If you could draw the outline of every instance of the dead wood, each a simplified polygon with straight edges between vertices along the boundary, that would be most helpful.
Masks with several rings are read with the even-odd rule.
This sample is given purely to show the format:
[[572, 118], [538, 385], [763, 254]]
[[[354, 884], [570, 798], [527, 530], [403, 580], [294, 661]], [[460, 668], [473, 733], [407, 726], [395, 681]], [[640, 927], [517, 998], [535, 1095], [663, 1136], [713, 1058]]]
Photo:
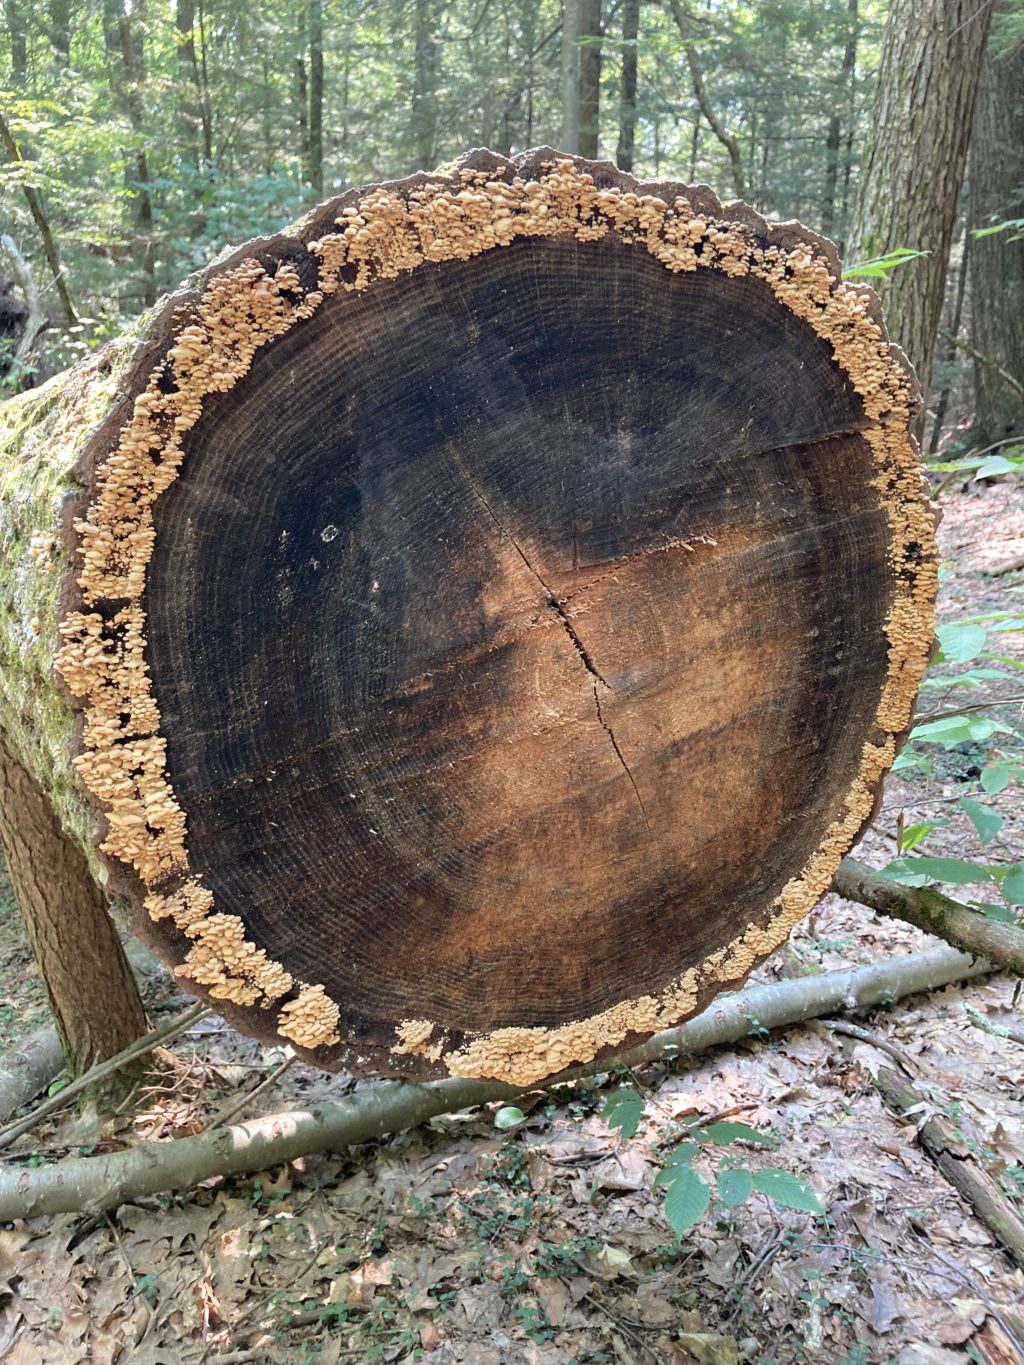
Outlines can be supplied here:
[[844, 858], [833, 881], [833, 890], [845, 898], [865, 905], [891, 917], [903, 920], [946, 941], [964, 952], [987, 959], [994, 964], [1018, 976], [1024, 976], [1024, 929], [991, 919], [946, 896], [932, 887], [909, 887], [901, 885], [853, 859]]
[[898, 1115], [914, 1117], [926, 1112], [930, 1115], [918, 1127], [918, 1140], [942, 1173], [970, 1204], [976, 1214], [1018, 1265], [1024, 1267], [1024, 1220], [989, 1169], [980, 1144], [967, 1140], [950, 1118], [936, 1111], [934, 1098], [928, 1099], [890, 1067], [879, 1067], [875, 1083], [887, 1105]]
[[[920, 397], [902, 356], [888, 345], [874, 295], [843, 280], [833, 246], [796, 224], [773, 224], [696, 186], [637, 182], [609, 166], [540, 149], [511, 160], [478, 151], [449, 172], [354, 191], [317, 209], [290, 233], [244, 245], [138, 323], [138, 334], [0, 411], [1, 650], [21, 674], [0, 697], [0, 730], [136, 914], [138, 928], [189, 986], [244, 1031], [354, 1074], [445, 1075], [529, 1084], [619, 1051], [704, 1009], [719, 991], [739, 986], [822, 896], [867, 819], [908, 727], [934, 634], [935, 531], [910, 430]], [[54, 656], [78, 714], [53, 685]]]
[[[7, 1169], [0, 1174], [0, 1221], [61, 1212], [110, 1210], [129, 1199], [171, 1189], [183, 1190], [210, 1177], [257, 1170], [317, 1152], [368, 1141], [465, 1107], [518, 1097], [524, 1090], [492, 1081], [456, 1078], [430, 1083], [390, 1082], [368, 1087], [340, 1101], [277, 1114], [169, 1142], [144, 1143], [125, 1151], [58, 1162], [51, 1166]], [[945, 946], [865, 967], [749, 988], [735, 995], [719, 997], [707, 1011], [678, 1028], [659, 1034], [615, 1059], [616, 1065], [627, 1066], [684, 1055], [735, 1042], [757, 1031], [782, 1028], [810, 1018], [843, 1010], [861, 1009], [986, 973], [988, 967]], [[566, 1079], [596, 1072], [603, 1064], [594, 1063], [566, 1074]]]

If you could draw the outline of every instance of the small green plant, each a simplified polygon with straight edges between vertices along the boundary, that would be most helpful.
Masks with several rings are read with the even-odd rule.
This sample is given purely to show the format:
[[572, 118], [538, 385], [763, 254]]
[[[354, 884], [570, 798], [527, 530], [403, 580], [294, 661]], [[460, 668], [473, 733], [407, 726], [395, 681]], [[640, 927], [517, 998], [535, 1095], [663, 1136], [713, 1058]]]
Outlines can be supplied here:
[[[775, 1149], [778, 1140], [748, 1125], [724, 1120], [703, 1124], [699, 1116], [689, 1116], [682, 1123], [683, 1140], [665, 1151], [655, 1185], [665, 1188], [664, 1215], [679, 1238], [709, 1209], [713, 1198], [725, 1209], [733, 1209], [760, 1192], [779, 1205], [821, 1215], [826, 1211], [807, 1182], [787, 1171], [776, 1169], [750, 1170], [732, 1157], [717, 1150], [741, 1142]], [[608, 1095], [601, 1113], [607, 1123], [628, 1138], [638, 1131], [646, 1103], [637, 1090], [625, 1086]], [[700, 1153], [719, 1156], [714, 1188], [692, 1165]]]

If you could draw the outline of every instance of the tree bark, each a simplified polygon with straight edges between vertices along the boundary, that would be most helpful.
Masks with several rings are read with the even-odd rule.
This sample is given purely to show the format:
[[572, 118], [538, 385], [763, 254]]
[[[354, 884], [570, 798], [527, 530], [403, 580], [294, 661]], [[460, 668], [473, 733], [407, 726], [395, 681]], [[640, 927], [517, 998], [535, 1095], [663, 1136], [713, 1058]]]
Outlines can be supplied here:
[[[22, 189], [32, 217], [39, 233], [43, 251], [69, 327], [78, 323], [78, 315], [68, 289], [63, 268], [59, 261], [51, 229], [37, 192], [31, 184], [23, 181]], [[10, 127], [0, 110], [0, 141], [13, 164], [24, 161]]]
[[965, 166], [981, 62], [991, 18], [990, 0], [893, 0], [885, 31], [868, 143], [862, 162], [861, 179], [847, 255], [851, 262], [866, 261], [906, 246], [929, 254], [891, 272], [879, 289], [892, 335], [913, 362], [926, 399], [944, 300], [947, 267]]
[[561, 129], [559, 141], [560, 150], [577, 155], [580, 149], [579, 93], [580, 71], [580, 49], [579, 42], [582, 32], [584, 0], [562, 0], [563, 19], [561, 43], [560, 81], [561, 97]]
[[965, 952], [984, 957], [998, 966], [1019, 976], [1024, 976], [1024, 928], [990, 919], [930, 887], [917, 888], [900, 885], [851, 858], [844, 858], [834, 879], [833, 889], [844, 898], [861, 903], [889, 916], [903, 920], [946, 941]]
[[436, 30], [436, 0], [415, 0], [414, 59], [414, 76], [410, 116], [410, 139], [415, 153], [409, 170], [431, 170], [436, 159], [437, 115], [437, 88], [439, 73], [439, 42]]
[[826, 142], [826, 160], [824, 189], [821, 218], [823, 234], [828, 237], [835, 236], [836, 218], [836, 204], [840, 149], [842, 145], [842, 131], [843, 111], [850, 112], [850, 95], [856, 64], [859, 0], [848, 0], [848, 25], [846, 46], [835, 93], [835, 105], [829, 120]]
[[598, 154], [600, 111], [600, 81], [602, 58], [602, 27], [601, 0], [583, 0], [581, 12], [581, 25], [579, 65], [579, 153], [585, 157], [596, 158]]
[[11, 82], [14, 87], [21, 87], [26, 82], [28, 69], [27, 17], [21, 0], [4, 0], [4, 12], [6, 19], [10, 43]]
[[[399, 1082], [361, 1091], [340, 1101], [277, 1114], [169, 1142], [142, 1143], [126, 1151], [59, 1162], [48, 1167], [0, 1169], [0, 1221], [73, 1211], [110, 1212], [126, 1201], [169, 1189], [184, 1190], [211, 1177], [263, 1169], [316, 1152], [351, 1146], [427, 1122], [432, 1117], [489, 1102], [516, 1099], [524, 1090], [495, 1082], [451, 1079], [424, 1085]], [[799, 978], [752, 988], [717, 1002], [708, 1012], [676, 1029], [666, 1031], [610, 1061], [573, 1070], [560, 1079], [568, 1080], [613, 1066], [625, 1068], [699, 1052], [749, 1038], [753, 1026], [770, 1031], [838, 1011], [861, 1010], [984, 974], [987, 968], [947, 947], [853, 970]]]
[[308, 10], [309, 20], [309, 60], [310, 64], [309, 97], [310, 102], [309, 127], [310, 165], [309, 170], [309, 181], [319, 199], [323, 191], [323, 109], [324, 87], [323, 24], [323, 0], [309, 0]]
[[[1024, 233], [1018, 230], [975, 238], [971, 250], [971, 341], [979, 354], [993, 358], [995, 366], [975, 360], [974, 375], [976, 409], [971, 439], [978, 445], [988, 445], [1024, 432], [1024, 390], [1007, 382], [1006, 374], [1024, 378]], [[990, 226], [993, 220], [1024, 217], [1024, 45], [1001, 54], [990, 43], [983, 64], [970, 153], [969, 194], [969, 225], [976, 230]]]
[[617, 165], [624, 171], [633, 171], [635, 132], [637, 116], [637, 77], [638, 55], [637, 46], [641, 0], [624, 0], [622, 23], [622, 54], [621, 61], [619, 133], [616, 158]]
[[139, 993], [101, 892], [92, 875], [84, 853], [64, 831], [46, 794], [0, 736], [0, 837], [26, 931], [42, 977], [69, 1073], [75, 1076], [125, 1048], [147, 1030], [147, 1022]]
[[135, 144], [125, 166], [126, 182], [133, 195], [135, 234], [135, 257], [141, 280], [144, 307], [150, 308], [156, 303], [154, 220], [145, 137], [147, 132], [143, 93], [146, 74], [143, 50], [124, 0], [117, 0], [116, 19], [121, 62], [119, 67], [114, 67], [114, 91], [121, 102], [132, 128]]
[[[241, 248], [140, 324], [139, 346], [122, 343], [27, 399], [0, 407], [0, 649], [0, 728], [92, 858], [91, 820], [114, 886], [165, 960], [244, 1031], [292, 1044], [324, 1066], [532, 1082], [689, 1016], [744, 979], [821, 896], [864, 823], [908, 725], [933, 636], [938, 551], [909, 425], [914, 397], [909, 375], [883, 342], [871, 294], [841, 282], [832, 250], [793, 225], [771, 226], [744, 206], [723, 208], [705, 187], [651, 185], [541, 149], [510, 162], [479, 152], [449, 173], [353, 192], [316, 210], [297, 231]], [[78, 709], [80, 732], [50, 673], [54, 656]], [[71, 745], [87, 794], [72, 785]]]
[[[945, 1177], [968, 1202], [981, 1222], [987, 1226], [1018, 1266], [1024, 1268], [1024, 1219], [997, 1181], [977, 1144], [969, 1142], [950, 1119], [934, 1111], [917, 1129], [917, 1139]], [[875, 1083], [887, 1106], [901, 1117], [919, 1115], [935, 1098], [928, 1099], [891, 1067], [880, 1067]]]

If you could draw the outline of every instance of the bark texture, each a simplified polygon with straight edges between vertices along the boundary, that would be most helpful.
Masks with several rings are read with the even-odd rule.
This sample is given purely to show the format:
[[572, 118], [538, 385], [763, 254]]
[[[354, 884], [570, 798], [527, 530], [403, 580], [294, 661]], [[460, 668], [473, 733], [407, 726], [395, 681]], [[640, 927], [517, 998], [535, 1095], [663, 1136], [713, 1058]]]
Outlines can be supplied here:
[[[33, 1168], [0, 1168], [0, 1221], [68, 1211], [111, 1211], [125, 1201], [165, 1190], [183, 1190], [213, 1176], [263, 1169], [316, 1152], [369, 1141], [473, 1105], [516, 1098], [523, 1090], [499, 1083], [455, 1078], [424, 1085], [399, 1082], [364, 1090], [338, 1102], [277, 1114], [171, 1142], [143, 1143], [124, 1151]], [[699, 1018], [653, 1037], [615, 1060], [622, 1068], [693, 1053], [749, 1038], [752, 1018], [769, 1031], [838, 1011], [863, 1009], [983, 974], [988, 969], [952, 949], [944, 947], [880, 964], [752, 988], [717, 1002]], [[569, 1072], [564, 1079], [592, 1073], [600, 1067], [594, 1065]]]
[[356, 191], [319, 209], [296, 233], [245, 246], [142, 325], [142, 346], [97, 360], [13, 415], [4, 472], [9, 605], [0, 637], [17, 677], [0, 718], [15, 750], [57, 799], [65, 823], [85, 837], [88, 822], [65, 780], [70, 717], [48, 674], [53, 654], [81, 713], [80, 773], [98, 817], [105, 865], [166, 961], [246, 1031], [288, 1040], [325, 1065], [530, 1082], [614, 1050], [701, 1010], [723, 988], [740, 984], [820, 897], [866, 821], [907, 727], [932, 640], [936, 565], [933, 522], [911, 438], [914, 385], [885, 339], [871, 293], [843, 283], [830, 245], [686, 185], [640, 185], [610, 167], [539, 150], [512, 161], [475, 153], [454, 172]]
[[[1024, 387], [1008, 382], [1008, 375], [1024, 380], [1024, 232], [1019, 230], [976, 238], [972, 243], [970, 262], [971, 310], [971, 340], [977, 353], [974, 366], [976, 409], [973, 438], [977, 444], [985, 445], [1024, 433]], [[1024, 218], [1024, 45], [1018, 44], [1014, 50], [999, 56], [990, 46], [983, 64], [970, 153], [970, 221], [973, 229], [989, 227], [994, 219]]]
[[990, 0], [893, 0], [885, 31], [869, 141], [862, 160], [861, 177], [847, 257], [851, 264], [879, 257], [901, 246], [930, 253], [892, 272], [879, 289], [892, 335], [911, 358], [926, 397], [943, 305], [947, 267], [965, 166], [982, 57], [991, 20]]
[[29, 940], [39, 966], [68, 1069], [74, 1076], [121, 1051], [147, 1030], [147, 1022], [138, 989], [102, 895], [83, 852], [63, 830], [48, 797], [0, 737], [0, 838]]

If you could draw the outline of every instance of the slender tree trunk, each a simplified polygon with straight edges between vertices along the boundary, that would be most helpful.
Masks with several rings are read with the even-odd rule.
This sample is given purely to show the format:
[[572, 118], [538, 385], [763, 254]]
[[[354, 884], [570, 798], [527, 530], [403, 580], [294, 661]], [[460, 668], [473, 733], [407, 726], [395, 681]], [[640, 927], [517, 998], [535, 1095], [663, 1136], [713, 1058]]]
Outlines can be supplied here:
[[[971, 342], [978, 353], [993, 359], [999, 368], [974, 360], [976, 410], [973, 437], [978, 444], [987, 444], [1024, 432], [1024, 395], [1004, 378], [1002, 372], [1024, 379], [1024, 235], [1004, 232], [976, 238], [971, 248]], [[989, 226], [994, 218], [1024, 218], [1024, 49], [1020, 46], [1002, 57], [989, 50], [984, 60], [970, 154], [970, 223], [975, 230]]]
[[295, 104], [298, 127], [300, 156], [307, 182], [309, 178], [311, 158], [308, 117], [309, 111], [309, 99], [305, 57], [300, 53], [295, 60]]
[[579, 63], [579, 153], [587, 157], [596, 158], [598, 154], [600, 107], [600, 80], [602, 56], [601, 38], [602, 32], [601, 0], [583, 0], [581, 15], [582, 23]]
[[927, 396], [944, 298], [946, 272], [964, 172], [980, 67], [991, 17], [990, 0], [893, 0], [884, 37], [869, 140], [864, 159], [848, 255], [854, 262], [876, 257], [903, 246], [929, 253], [892, 273], [879, 284], [891, 336], [907, 351]]
[[415, 29], [414, 80], [410, 113], [410, 140], [413, 151], [413, 164], [410, 169], [431, 170], [436, 159], [437, 91], [438, 73], [438, 40], [436, 32], [435, 0], [415, 0]]
[[55, 68], [59, 71], [65, 71], [70, 64], [71, 26], [71, 9], [70, 0], [50, 0], [49, 8], [50, 36]]
[[324, 83], [323, 44], [323, 9], [322, 0], [310, 0], [308, 9], [309, 19], [309, 53], [310, 71], [309, 94], [309, 126], [310, 168], [309, 181], [319, 200], [323, 192], [323, 105]]
[[584, 0], [563, 0], [563, 18], [560, 75], [562, 120], [561, 124], [560, 145], [563, 151], [578, 155], [580, 138], [579, 111], [579, 41], [582, 31], [583, 9]]
[[69, 1071], [74, 1075], [122, 1050], [146, 1031], [147, 1023], [137, 986], [100, 892], [82, 850], [65, 834], [45, 793], [0, 736], [0, 838], [30, 942], [43, 979]]
[[742, 154], [738, 140], [726, 127], [716, 113], [705, 85], [702, 68], [695, 47], [691, 41], [691, 29], [690, 16], [680, 0], [669, 0], [669, 7], [685, 44], [685, 53], [691, 77], [694, 94], [701, 112], [714, 133], [729, 155], [735, 192], [738, 198], [743, 198], [747, 193]]
[[950, 375], [957, 351], [956, 339], [960, 334], [961, 323], [970, 261], [972, 240], [969, 230], [965, 227], [962, 242], [960, 267], [958, 273], [951, 320], [942, 359], [948, 367], [941, 391], [936, 405], [928, 451], [931, 456], [937, 451], [952, 387]]
[[[22, 181], [22, 190], [39, 234], [45, 257], [67, 321], [70, 326], [77, 325], [79, 318], [66, 284], [63, 268], [59, 262], [51, 229], [38, 195], [34, 187], [26, 181]], [[24, 161], [9, 125], [0, 110], [0, 142], [12, 163], [18, 163]]]
[[640, 0], [624, 0], [622, 24], [622, 50], [620, 88], [620, 114], [619, 133], [616, 160], [621, 169], [628, 171], [633, 170], [636, 117], [637, 73], [637, 43], [639, 28]]
[[[154, 222], [147, 154], [143, 139], [146, 129], [143, 95], [145, 68], [141, 43], [137, 41], [125, 3], [121, 0], [117, 13], [117, 30], [120, 47], [121, 68], [116, 78], [116, 84], [135, 139], [135, 146], [126, 165], [126, 179], [134, 194], [135, 257], [141, 275], [143, 303], [146, 308], [155, 305], [157, 294], [155, 278]], [[137, 14], [137, 8], [130, 13]]]
[[859, 0], [849, 0], [847, 40], [836, 95], [836, 102], [829, 122], [826, 143], [826, 159], [825, 182], [821, 215], [823, 235], [831, 237], [835, 233], [836, 213], [836, 199], [840, 152], [842, 141], [842, 116], [840, 110], [849, 108], [849, 93], [855, 72]]
[[4, 12], [10, 40], [10, 60], [11, 82], [13, 86], [18, 87], [24, 84], [27, 78], [28, 63], [27, 56], [27, 18], [20, 0], [4, 0]]

